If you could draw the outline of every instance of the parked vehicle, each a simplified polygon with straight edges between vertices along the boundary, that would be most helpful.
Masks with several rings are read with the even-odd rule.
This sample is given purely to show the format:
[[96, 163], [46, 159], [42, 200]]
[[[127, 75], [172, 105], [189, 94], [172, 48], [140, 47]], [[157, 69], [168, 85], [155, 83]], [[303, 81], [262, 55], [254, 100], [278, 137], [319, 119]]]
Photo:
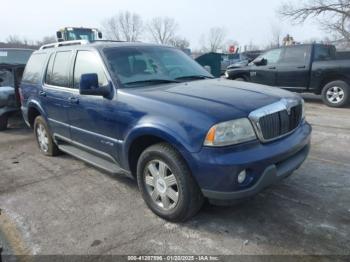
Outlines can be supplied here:
[[57, 41], [61, 42], [64, 41], [84, 40], [91, 41], [98, 40], [102, 39], [102, 32], [95, 28], [74, 27], [65, 27], [56, 32]]
[[248, 66], [248, 64], [258, 57], [261, 53], [260, 51], [246, 51], [248, 52], [244, 52], [237, 54], [236, 59], [233, 59], [230, 63], [226, 68], [224, 72], [225, 73], [226, 71], [231, 69], [244, 67]]
[[279, 89], [220, 79], [212, 79], [211, 75], [182, 51], [174, 48], [140, 43], [97, 42], [90, 43], [80, 42], [45, 46], [33, 54], [26, 68], [21, 86], [24, 119], [34, 130], [40, 150], [46, 155], [53, 156], [63, 151], [111, 173], [125, 172], [136, 178], [143, 198], [153, 212], [169, 221], [183, 221], [191, 217], [201, 208], [204, 198], [208, 198], [214, 203], [231, 201], [253, 196], [269, 185], [288, 176], [303, 163], [309, 152], [311, 127], [305, 120], [303, 101], [298, 95]]
[[312, 44], [307, 45], [298, 45], [285, 47], [268, 51], [257, 58], [251, 63], [245, 67], [227, 70], [225, 74], [226, 78], [246, 81], [284, 88], [296, 92], [309, 92], [322, 95], [322, 98], [325, 104], [332, 107], [343, 107], [350, 103], [350, 60], [337, 56], [335, 47], [330, 45]]
[[20, 111], [20, 101], [19, 96], [18, 89], [23, 73], [25, 65], [31, 54], [34, 50], [24, 49], [5, 49], [1, 48], [0, 51], [0, 131], [5, 130], [8, 124], [8, 118], [13, 114]]

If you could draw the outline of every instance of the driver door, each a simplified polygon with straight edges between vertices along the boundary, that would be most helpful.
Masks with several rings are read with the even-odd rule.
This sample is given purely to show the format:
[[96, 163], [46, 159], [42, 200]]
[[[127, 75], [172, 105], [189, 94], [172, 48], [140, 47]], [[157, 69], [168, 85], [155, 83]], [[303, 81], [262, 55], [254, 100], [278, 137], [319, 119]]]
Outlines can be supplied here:
[[258, 57], [255, 61], [261, 60], [262, 62], [258, 64], [254, 64], [251, 69], [250, 74], [251, 82], [268, 85], [271, 86], [275, 86], [276, 84], [277, 70], [277, 65], [280, 59], [282, 51], [282, 49], [275, 49], [267, 52]]

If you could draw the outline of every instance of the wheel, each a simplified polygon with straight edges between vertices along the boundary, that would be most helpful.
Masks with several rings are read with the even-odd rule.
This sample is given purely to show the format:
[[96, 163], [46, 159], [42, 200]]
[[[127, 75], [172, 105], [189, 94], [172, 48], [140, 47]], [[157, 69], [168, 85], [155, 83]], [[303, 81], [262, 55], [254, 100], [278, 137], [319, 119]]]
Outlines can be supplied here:
[[347, 105], [349, 103], [350, 99], [350, 89], [349, 84], [343, 81], [339, 80], [338, 81], [334, 81], [329, 83], [325, 85], [322, 91], [322, 99], [325, 104], [331, 107], [343, 107]]
[[144, 199], [149, 208], [157, 215], [167, 220], [174, 222], [182, 222], [194, 216], [200, 209], [204, 200], [203, 196], [187, 165], [179, 153], [171, 146], [165, 143], [160, 143], [147, 148], [141, 155], [138, 161], [137, 170], [137, 179], [139, 188]]
[[5, 113], [4, 115], [1, 115], [0, 118], [0, 131], [6, 130], [8, 125], [8, 117]]
[[44, 155], [51, 156], [55, 156], [59, 154], [59, 150], [57, 146], [54, 142], [48, 128], [47, 124], [45, 120], [42, 116], [38, 116], [35, 120], [34, 125], [34, 131], [38, 145], [40, 150]]
[[239, 77], [234, 79], [236, 81], [241, 81], [246, 82], [246, 79], [242, 77]]

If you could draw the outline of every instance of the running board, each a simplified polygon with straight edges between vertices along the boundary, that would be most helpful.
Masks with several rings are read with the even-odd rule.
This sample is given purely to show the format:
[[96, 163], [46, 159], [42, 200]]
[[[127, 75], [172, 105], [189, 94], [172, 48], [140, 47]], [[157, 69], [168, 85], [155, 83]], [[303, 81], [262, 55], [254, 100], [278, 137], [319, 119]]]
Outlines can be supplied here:
[[130, 176], [129, 172], [126, 171], [118, 166], [117, 164], [97, 156], [93, 154], [69, 144], [58, 144], [58, 148], [62, 151], [72, 156], [90, 164], [100, 169], [112, 174], [116, 174], [120, 175], [121, 174], [125, 175]]

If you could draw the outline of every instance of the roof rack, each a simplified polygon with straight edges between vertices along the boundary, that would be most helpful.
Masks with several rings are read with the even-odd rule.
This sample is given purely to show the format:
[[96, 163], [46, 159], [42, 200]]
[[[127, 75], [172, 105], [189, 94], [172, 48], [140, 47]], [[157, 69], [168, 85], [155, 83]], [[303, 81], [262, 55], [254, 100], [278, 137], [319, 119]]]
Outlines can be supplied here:
[[39, 50], [47, 49], [51, 48], [55, 48], [63, 46], [81, 45], [84, 45], [90, 43], [89, 41], [85, 40], [75, 40], [73, 41], [66, 41], [54, 43], [48, 44], [41, 46]]

